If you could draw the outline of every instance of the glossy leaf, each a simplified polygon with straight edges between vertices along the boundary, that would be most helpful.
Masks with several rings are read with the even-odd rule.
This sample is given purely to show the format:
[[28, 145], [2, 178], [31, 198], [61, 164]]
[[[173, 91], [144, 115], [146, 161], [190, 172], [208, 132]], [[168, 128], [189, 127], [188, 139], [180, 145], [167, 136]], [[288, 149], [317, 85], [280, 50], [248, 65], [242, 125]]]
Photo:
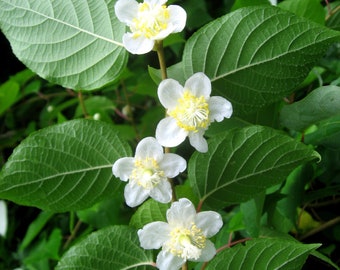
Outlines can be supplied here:
[[313, 91], [307, 96], [303, 99], [290, 105], [287, 105], [282, 108], [280, 115], [281, 123], [285, 126], [291, 129], [298, 131], [302, 131], [309, 126], [318, 122], [324, 119], [331, 117], [335, 115], [340, 114], [340, 87], [331, 85], [318, 88]]
[[83, 120], [74, 120], [62, 124], [49, 127], [34, 133], [24, 140], [15, 150], [3, 168], [0, 175], [0, 197], [13, 201], [18, 204], [33, 206], [46, 210], [58, 212], [83, 209], [89, 207], [105, 198], [112, 197], [122, 182], [114, 179], [112, 175], [112, 165], [118, 158], [132, 155], [129, 145], [119, 136], [112, 126], [99, 121]]
[[32, 1], [10, 0], [0, 0], [0, 28], [10, 42], [15, 55], [27, 66], [42, 77], [52, 82], [74, 89], [90, 90], [98, 88], [116, 79], [121, 73], [127, 62], [127, 53], [120, 42], [125, 31], [125, 26], [119, 22], [115, 16], [113, 0], [84, 1], [66, 1], [38, 0]]
[[302, 82], [316, 62], [324, 53], [330, 44], [339, 39], [339, 33], [288, 12], [272, 6], [258, 6], [239, 9], [216, 20], [203, 27], [198, 31], [187, 41], [183, 55], [184, 72], [187, 77], [196, 72], [204, 72], [211, 79], [213, 86], [213, 94], [224, 96], [230, 100], [233, 104], [235, 115], [249, 113], [269, 104], [276, 102], [292, 92]]
[[76, 270], [90, 269], [95, 270], [110, 270], [145, 269], [149, 269], [148, 265], [152, 265], [153, 261], [152, 255], [152, 251], [142, 249], [140, 246], [136, 230], [125, 226], [113, 226], [98, 231], [91, 234], [75, 245], [65, 253], [56, 268], [56, 270], [65, 270], [69, 269]]
[[277, 269], [284, 270], [301, 269], [309, 254], [314, 250], [320, 246], [320, 244], [302, 244], [294, 241], [271, 238], [259, 238], [249, 241], [247, 241], [245, 245], [238, 245], [232, 248], [226, 249], [216, 256], [208, 265], [207, 270], [218, 269], [245, 269], [249, 270], [268, 269]]
[[222, 208], [228, 205], [244, 202], [252, 198], [269, 187], [273, 186], [283, 181], [295, 167], [305, 162], [319, 158], [319, 154], [306, 146], [279, 132], [272, 129], [258, 126], [253, 126], [240, 129], [235, 129], [223, 135], [217, 136], [208, 142], [209, 149], [207, 154], [195, 152], [189, 162], [188, 173], [192, 188], [202, 202], [207, 203], [210, 207], [217, 208]]

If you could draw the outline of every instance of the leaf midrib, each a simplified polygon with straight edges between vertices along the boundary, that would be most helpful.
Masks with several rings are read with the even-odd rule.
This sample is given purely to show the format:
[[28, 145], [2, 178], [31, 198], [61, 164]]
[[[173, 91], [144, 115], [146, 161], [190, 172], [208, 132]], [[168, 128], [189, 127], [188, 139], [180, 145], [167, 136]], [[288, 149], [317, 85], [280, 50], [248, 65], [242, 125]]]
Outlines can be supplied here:
[[121, 43], [111, 39], [105, 37], [94, 33], [79, 27], [55, 18], [48, 16], [47, 15], [32, 9], [19, 6], [15, 5], [12, 3], [7, 2], [7, 4], [12, 6], [15, 8], [21, 9], [25, 11], [30, 12], [37, 15], [52, 21], [54, 21], [58, 23], [74, 29], [78, 31], [89, 35], [107, 42], [114, 44], [118, 46], [124, 47], [125, 46]]

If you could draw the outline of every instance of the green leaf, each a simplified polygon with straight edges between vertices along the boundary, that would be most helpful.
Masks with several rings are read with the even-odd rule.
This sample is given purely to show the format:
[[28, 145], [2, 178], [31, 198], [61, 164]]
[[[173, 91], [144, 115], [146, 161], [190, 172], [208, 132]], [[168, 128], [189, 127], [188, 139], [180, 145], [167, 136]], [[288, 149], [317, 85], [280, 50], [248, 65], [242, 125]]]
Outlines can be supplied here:
[[283, 239], [267, 238], [258, 239], [247, 241], [245, 245], [238, 245], [232, 248], [226, 249], [217, 255], [208, 265], [207, 270], [211, 269], [245, 269], [249, 270], [268, 269], [293, 270], [301, 269], [309, 254], [314, 250], [320, 246], [320, 244], [303, 244], [292, 241], [284, 241]]
[[209, 140], [209, 149], [206, 154], [195, 152], [189, 161], [188, 170], [188, 178], [190, 179], [192, 188], [202, 202], [205, 201], [210, 207], [217, 208], [222, 208], [231, 204], [235, 204], [247, 201], [268, 188], [282, 182], [294, 168], [303, 163], [312, 160], [320, 158], [319, 154], [303, 144], [296, 141], [280, 132], [269, 128], [257, 126], [252, 126], [239, 129], [234, 129], [227, 133]]
[[141, 205], [132, 217], [130, 221], [130, 225], [136, 228], [141, 228], [145, 225], [152, 222], [157, 221], [166, 221], [166, 212], [170, 205], [168, 204], [163, 204], [158, 202], [151, 199]]
[[340, 148], [340, 142], [339, 138], [340, 134], [340, 115], [336, 115], [317, 124], [316, 129], [314, 132], [306, 134], [305, 137], [305, 143], [308, 144], [318, 145], [322, 145], [332, 150], [339, 150]]
[[302, 82], [316, 62], [324, 53], [330, 44], [339, 39], [339, 33], [328, 29], [284, 10], [270, 6], [259, 6], [239, 9], [214, 21], [203, 27], [198, 31], [187, 41], [183, 55], [183, 65], [186, 78], [197, 72], [204, 72], [212, 80], [213, 93], [229, 99], [233, 104], [235, 115], [249, 113], [262, 107], [280, 100], [285, 96], [289, 94]]
[[269, 0], [236, 0], [234, 4], [231, 9], [233, 11], [240, 8], [251, 6], [262, 5], [266, 4], [269, 5]]
[[87, 208], [104, 199], [113, 196], [120, 186], [121, 181], [115, 180], [112, 175], [112, 165], [118, 158], [132, 155], [129, 145], [119, 136], [112, 126], [103, 122], [81, 119], [83, 120], [75, 120], [46, 128], [34, 133], [24, 140], [15, 150], [3, 168], [0, 175], [0, 197], [13, 201], [18, 204], [33, 206], [46, 210], [60, 212]]
[[304, 17], [310, 20], [323, 25], [325, 24], [325, 11], [323, 6], [321, 5], [320, 0], [286, 0], [278, 4], [279, 7], [283, 9], [294, 13], [299, 16]]
[[72, 89], [81, 90], [89, 90], [98, 88], [118, 78], [126, 64], [128, 54], [120, 42], [125, 31], [125, 25], [121, 24], [115, 16], [113, 0], [85, 1], [87, 0], [58, 2], [50, 0], [25, 1], [17, 0], [0, 0], [0, 28], [10, 42], [14, 53], [25, 65], [45, 79]]
[[7, 81], [7, 82], [1, 85], [0, 86], [0, 115], [6, 111], [9, 108], [17, 101], [17, 97], [20, 89], [19, 84], [13, 81]]
[[317, 88], [308, 95], [303, 99], [290, 105], [287, 105], [282, 108], [280, 115], [280, 119], [282, 124], [290, 129], [298, 131], [302, 131], [309, 126], [318, 122], [322, 120], [330, 117], [340, 113], [340, 87], [331, 85]]
[[25, 236], [19, 248], [21, 250], [25, 249], [34, 239], [41, 231], [43, 228], [53, 215], [53, 213], [49, 212], [41, 212], [39, 215], [29, 226]]
[[330, 3], [331, 9], [332, 9], [332, 13], [330, 17], [328, 14], [328, 17], [326, 21], [326, 26], [332, 29], [339, 31], [340, 29], [340, 10], [339, 5], [340, 7], [340, 1], [335, 1], [334, 3]]
[[243, 214], [243, 221], [245, 225], [247, 231], [251, 237], [258, 237], [259, 235], [261, 224], [261, 220], [264, 202], [265, 200], [265, 194], [264, 192], [259, 194], [252, 199], [246, 202], [240, 204], [240, 208]]
[[56, 270], [61, 270], [70, 269], [74, 270], [78, 269], [81, 270], [85, 269], [98, 270], [116, 270], [139, 269], [139, 270], [152, 268], [146, 266], [153, 265], [152, 250], [143, 250], [140, 246], [136, 230], [130, 228], [125, 226], [113, 226], [98, 231], [90, 235], [78, 243], [65, 253], [56, 268]]

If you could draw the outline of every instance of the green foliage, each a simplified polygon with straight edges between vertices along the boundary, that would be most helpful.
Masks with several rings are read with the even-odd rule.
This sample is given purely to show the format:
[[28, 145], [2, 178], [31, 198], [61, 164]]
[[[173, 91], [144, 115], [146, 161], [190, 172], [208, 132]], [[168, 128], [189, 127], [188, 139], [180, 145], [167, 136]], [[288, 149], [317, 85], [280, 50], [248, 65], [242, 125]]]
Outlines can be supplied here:
[[98, 231], [88, 236], [88, 237], [72, 247], [61, 260], [56, 268], [57, 270], [68, 269], [86, 269], [86, 268], [107, 270], [116, 269], [140, 269], [149, 269], [148, 265], [152, 265], [152, 252], [142, 249], [139, 245], [136, 230], [123, 226], [113, 226]]
[[263, 269], [278, 269], [282, 270], [301, 269], [309, 253], [320, 246], [317, 244], [306, 245], [292, 241], [282, 241], [282, 239], [269, 238], [259, 239], [248, 241], [245, 246], [239, 245], [233, 248], [225, 250], [208, 265], [207, 269]]
[[62, 6], [52, 0], [27, 2], [7, 0], [1, 0], [0, 5], [0, 27], [11, 43], [12, 48], [17, 57], [38, 74], [42, 77], [65, 87], [81, 90], [91, 90], [102, 86], [118, 78], [127, 62], [127, 54], [120, 42], [126, 27], [120, 23], [115, 16], [114, 9], [114, 1], [110, 0], [72, 2], [72, 1], [65, 2]]
[[292, 92], [301, 83], [318, 59], [324, 54], [327, 47], [339, 39], [339, 33], [328, 30], [319, 25], [279, 9], [261, 6], [262, 7], [251, 7], [237, 10], [210, 23], [199, 30], [187, 41], [183, 55], [184, 72], [187, 77], [196, 72], [203, 71], [212, 80], [214, 93], [225, 97], [232, 101], [236, 116], [237, 115], [253, 112], [266, 105], [276, 102]]
[[190, 160], [188, 168], [189, 177], [193, 189], [199, 198], [211, 207], [220, 209], [229, 205], [244, 202], [268, 188], [282, 182], [295, 167], [303, 163], [311, 160], [320, 158], [316, 152], [302, 144], [281, 133], [271, 129], [257, 126], [252, 126], [241, 129], [235, 129], [224, 135], [219, 136], [210, 141], [208, 153], [204, 154], [199, 153], [195, 153]]
[[34, 133], [21, 143], [1, 171], [0, 180], [0, 197], [25, 205], [29, 205], [52, 211], [61, 212], [86, 208], [115, 193], [119, 186], [119, 182], [114, 182], [111, 171], [112, 162], [122, 156], [131, 155], [129, 146], [121, 139], [110, 125], [95, 121], [79, 120], [73, 120], [60, 125], [53, 126]]
[[[131, 208], [125, 202], [128, 183], [112, 175], [112, 165], [121, 158], [132, 157], [138, 142], [147, 136], [155, 136], [156, 125], [167, 115], [157, 96], [158, 86], [164, 78], [165, 65], [168, 77], [184, 85], [189, 77], [197, 72], [204, 72], [212, 82], [212, 96], [220, 96], [232, 102], [233, 113], [230, 119], [211, 123], [204, 134], [208, 142], [208, 153], [196, 152], [188, 140], [175, 147], [163, 150], [183, 156], [187, 163], [187, 170], [169, 180], [174, 201], [185, 197], [193, 203], [197, 211], [215, 211], [221, 215], [223, 226], [211, 239], [218, 252], [210, 262], [188, 262], [188, 269], [246, 269], [307, 269], [311, 262], [316, 269], [323, 269], [327, 266], [339, 269], [339, 209], [332, 207], [340, 198], [340, 71], [339, 58], [340, 0], [329, 3], [316, 0], [283, 0], [275, 7], [266, 0], [209, 1], [205, 0], [167, 1], [166, 5], [181, 5], [188, 14], [185, 29], [166, 38], [146, 55], [128, 55], [123, 45], [123, 34], [134, 29], [119, 21], [115, 13], [116, 0], [70, 1], [35, 0], [30, 1], [0, 0], [0, 29], [8, 40], [15, 55], [29, 68], [14, 74], [0, 84], [0, 199], [5, 200], [8, 207], [8, 223], [6, 236], [0, 236], [0, 269], [56, 270], [67, 269], [155, 269], [159, 250], [143, 249], [137, 231], [152, 222], [167, 222], [167, 212], [173, 202], [161, 203], [150, 198], [137, 207]], [[138, 167], [140, 171], [131, 170], [128, 165], [122, 169], [126, 177], [142, 175], [135, 184], [148, 189], [144, 182], [152, 168]], [[179, 244], [195, 241], [186, 235], [188, 228], [177, 239]], [[145, 27], [155, 21], [146, 18], [139, 25]], [[190, 233], [202, 232], [193, 226]], [[172, 231], [169, 236], [176, 235], [177, 231]], [[191, 110], [186, 117], [194, 115]]]

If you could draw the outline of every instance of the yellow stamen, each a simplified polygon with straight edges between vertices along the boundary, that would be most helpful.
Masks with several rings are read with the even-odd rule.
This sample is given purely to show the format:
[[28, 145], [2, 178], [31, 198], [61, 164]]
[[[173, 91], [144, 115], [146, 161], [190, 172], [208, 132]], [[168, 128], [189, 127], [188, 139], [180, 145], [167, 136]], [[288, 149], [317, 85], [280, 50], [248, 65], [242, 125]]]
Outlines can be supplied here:
[[210, 123], [209, 118], [209, 107], [207, 102], [203, 96], [197, 97], [193, 95], [190, 91], [186, 90], [183, 95], [179, 100], [178, 98], [178, 103], [176, 107], [172, 110], [168, 112], [169, 115], [176, 119], [178, 126], [188, 131], [192, 131], [197, 132], [200, 127], [204, 129], [208, 127]]
[[139, 38], [137, 37], [143, 36], [146, 38], [150, 39], [158, 35], [161, 31], [165, 30], [168, 26], [168, 22], [170, 17], [169, 11], [165, 5], [159, 6], [161, 5], [152, 5], [148, 3], [140, 3], [139, 6], [138, 13], [137, 17], [133, 19], [133, 23], [130, 27], [134, 38]]

